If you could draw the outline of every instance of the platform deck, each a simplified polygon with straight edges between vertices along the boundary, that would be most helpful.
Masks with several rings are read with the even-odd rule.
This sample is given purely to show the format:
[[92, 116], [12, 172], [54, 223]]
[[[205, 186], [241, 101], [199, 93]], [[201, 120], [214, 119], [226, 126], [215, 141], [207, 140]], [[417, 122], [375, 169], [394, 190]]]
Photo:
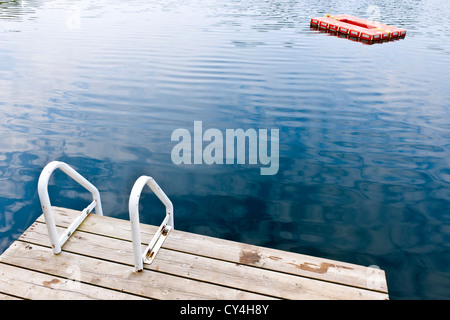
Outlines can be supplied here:
[[[0, 299], [163, 299], [167, 300], [184, 299], [254, 300], [273, 299], [389, 299], [384, 271], [362, 266], [236, 242], [175, 230], [170, 233], [152, 265], [145, 264], [142, 272], [134, 272], [130, 225], [129, 221], [90, 214], [65, 244], [58, 256], [52, 253], [44, 219], [42, 215], [0, 256]], [[59, 232], [69, 225], [80, 211], [54, 207], [55, 220]], [[156, 226], [141, 224], [143, 250], [156, 231]]]

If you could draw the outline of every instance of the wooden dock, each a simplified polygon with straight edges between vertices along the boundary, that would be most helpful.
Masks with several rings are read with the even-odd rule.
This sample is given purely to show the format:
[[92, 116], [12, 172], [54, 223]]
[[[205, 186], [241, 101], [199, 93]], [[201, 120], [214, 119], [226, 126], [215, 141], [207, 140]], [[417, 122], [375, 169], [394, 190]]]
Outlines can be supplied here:
[[[362, 299], [389, 299], [384, 271], [367, 267], [251, 245], [174, 230], [169, 235], [152, 265], [145, 264], [143, 272], [134, 272], [130, 221], [90, 214], [65, 244], [60, 254], [56, 255], [52, 253], [44, 219], [42, 215], [0, 256], [0, 299], [121, 299], [156, 299], [167, 300], [184, 299], [254, 300], [277, 299]], [[68, 226], [80, 212], [68, 209], [54, 207], [55, 220], [59, 233]], [[158, 227], [141, 224], [143, 250], [156, 231]]]

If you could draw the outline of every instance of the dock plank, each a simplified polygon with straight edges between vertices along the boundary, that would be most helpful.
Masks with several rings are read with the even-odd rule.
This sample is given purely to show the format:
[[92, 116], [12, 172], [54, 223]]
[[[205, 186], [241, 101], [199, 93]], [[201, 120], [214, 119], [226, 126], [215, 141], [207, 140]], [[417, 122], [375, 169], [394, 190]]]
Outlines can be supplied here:
[[67, 270], [67, 266], [74, 266], [79, 269], [82, 283], [89, 283], [98, 286], [154, 299], [166, 299], [170, 300], [179, 299], [209, 299], [213, 298], [226, 300], [255, 299], [262, 299], [266, 297], [229, 288], [222, 287], [147, 270], [137, 273], [129, 266], [71, 253], [64, 250], [56, 256], [46, 247], [17, 241], [4, 252], [0, 261], [4, 260], [9, 264], [24, 268], [31, 265], [34, 270], [44, 273], [64, 278], [71, 278], [71, 272]]
[[97, 300], [101, 299], [116, 300], [129, 300], [146, 299], [141, 297], [135, 296], [120, 292], [86, 284], [69, 279], [30, 270], [2, 263], [0, 263], [0, 290], [5, 294], [5, 298], [18, 299], [13, 297], [19, 296], [25, 299], [54, 300]]
[[[358, 265], [274, 249], [226, 240], [185, 232], [174, 229], [164, 243], [163, 248], [207, 257], [239, 264], [247, 265], [289, 274], [361, 288], [388, 294], [386, 278], [383, 270], [370, 268]], [[83, 231], [99, 233], [103, 235], [131, 241], [131, 231], [129, 221], [111, 218], [106, 221], [97, 215], [92, 215], [78, 228]], [[80, 212], [62, 208], [55, 207], [55, 220], [57, 225], [67, 227], [73, 219], [73, 215]], [[141, 236], [143, 244], [148, 244], [156, 231], [156, 226], [141, 224]], [[44, 222], [43, 215], [36, 221]]]
[[[0, 256], [0, 299], [154, 299], [199, 299], [244, 300], [285, 299], [389, 299], [384, 271], [372, 269], [362, 266], [230, 241], [176, 230], [172, 230], [152, 265], [145, 264], [142, 272], [134, 272], [130, 221], [90, 214], [64, 245], [61, 253], [55, 256], [52, 252], [44, 219], [42, 215]], [[54, 207], [55, 220], [59, 234], [79, 215], [79, 211]], [[158, 227], [141, 224], [142, 250], [148, 243]], [[78, 271], [78, 281], [70, 280], [74, 268]], [[69, 287], [75, 283], [75, 289]]]
[[22, 299], [8, 294], [2, 293], [0, 293], [0, 300], [24, 300]]
[[[384, 294], [367, 290], [338, 285], [334, 283], [325, 282], [264, 269], [229, 262], [167, 249], [161, 249], [156, 260], [150, 265], [144, 265], [145, 269], [157, 271], [202, 281], [235, 288], [285, 299], [338, 299], [343, 296], [353, 299], [383, 299]], [[110, 261], [120, 262], [132, 266], [132, 246], [130, 242], [77, 230], [72, 236], [77, 240], [67, 243], [64, 248], [65, 251], [87, 255]], [[22, 236], [20, 240], [30, 243], [42, 245], [48, 245], [45, 236], [47, 231], [45, 225], [41, 223], [35, 223]]]

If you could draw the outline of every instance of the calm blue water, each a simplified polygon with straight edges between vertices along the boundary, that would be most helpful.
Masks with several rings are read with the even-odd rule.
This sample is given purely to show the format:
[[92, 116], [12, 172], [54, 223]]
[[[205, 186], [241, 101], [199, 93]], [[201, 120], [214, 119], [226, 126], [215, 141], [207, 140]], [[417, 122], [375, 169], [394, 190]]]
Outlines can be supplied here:
[[[450, 12], [448, 4], [441, 1], [249, 1], [217, 0], [43, 1], [0, 1], [0, 252], [4, 251], [41, 213], [36, 189], [39, 173], [50, 160], [66, 161], [100, 189], [105, 215], [128, 219], [128, 196], [135, 179], [144, 174], [153, 176], [174, 203], [176, 229], [364, 265], [376, 265], [385, 270], [391, 299], [450, 299], [450, 33], [446, 25]], [[260, 165], [174, 165], [171, 160], [171, 132], [179, 127], [193, 131], [193, 122], [202, 120], [204, 129], [279, 129], [279, 170], [276, 175], [260, 176]], [[326, 14], [346, 13], [403, 27], [409, 32], [404, 40], [370, 46], [310, 30], [309, 19]], [[83, 209], [90, 196], [57, 171], [50, 186], [51, 204]], [[159, 224], [163, 216], [160, 202], [148, 192], [144, 192], [142, 222]]]

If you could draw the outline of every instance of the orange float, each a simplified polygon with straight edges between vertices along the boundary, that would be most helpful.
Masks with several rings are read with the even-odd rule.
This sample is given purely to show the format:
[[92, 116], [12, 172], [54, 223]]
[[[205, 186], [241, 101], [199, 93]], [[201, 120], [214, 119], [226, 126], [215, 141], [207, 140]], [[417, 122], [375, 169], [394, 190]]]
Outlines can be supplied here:
[[328, 14], [324, 17], [312, 18], [310, 23], [312, 27], [334, 33], [338, 33], [346, 35], [350, 38], [359, 39], [366, 42], [381, 41], [385, 40], [387, 41], [405, 37], [406, 35], [406, 30], [392, 26], [386, 25], [381, 23], [360, 18], [344, 14], [332, 16]]

